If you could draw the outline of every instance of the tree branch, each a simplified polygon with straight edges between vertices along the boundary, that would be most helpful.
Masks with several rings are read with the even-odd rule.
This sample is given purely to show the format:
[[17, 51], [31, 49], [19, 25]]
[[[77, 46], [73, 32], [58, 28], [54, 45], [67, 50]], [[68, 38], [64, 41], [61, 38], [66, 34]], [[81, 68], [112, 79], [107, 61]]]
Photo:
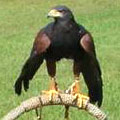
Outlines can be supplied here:
[[97, 118], [99, 120], [107, 120], [107, 116], [99, 109], [94, 105], [88, 102], [86, 104], [84, 108], [80, 108], [78, 106], [77, 102], [79, 101], [75, 100], [73, 95], [69, 94], [61, 94], [53, 96], [52, 100], [51, 102], [48, 95], [42, 95], [34, 97], [31, 98], [27, 100], [22, 102], [19, 106], [12, 110], [5, 116], [4, 117], [2, 120], [14, 120], [21, 116], [24, 113], [37, 108], [50, 105], [67, 105], [73, 107], [79, 108], [79, 109], [83, 109], [89, 113], [93, 116]]

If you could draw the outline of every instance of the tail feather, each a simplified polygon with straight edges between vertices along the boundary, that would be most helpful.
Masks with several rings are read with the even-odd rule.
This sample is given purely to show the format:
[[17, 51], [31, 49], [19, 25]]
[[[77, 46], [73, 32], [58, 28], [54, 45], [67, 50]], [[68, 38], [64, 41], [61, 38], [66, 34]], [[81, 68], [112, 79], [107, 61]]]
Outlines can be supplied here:
[[22, 83], [23, 84], [25, 92], [26, 91], [27, 91], [29, 87], [29, 80], [31, 80], [37, 71], [41, 64], [42, 64], [43, 60], [44, 57], [41, 55], [34, 55], [30, 56], [28, 60], [26, 62], [22, 69], [21, 73], [17, 80], [15, 84], [15, 93], [19, 95], [21, 94], [22, 87]]

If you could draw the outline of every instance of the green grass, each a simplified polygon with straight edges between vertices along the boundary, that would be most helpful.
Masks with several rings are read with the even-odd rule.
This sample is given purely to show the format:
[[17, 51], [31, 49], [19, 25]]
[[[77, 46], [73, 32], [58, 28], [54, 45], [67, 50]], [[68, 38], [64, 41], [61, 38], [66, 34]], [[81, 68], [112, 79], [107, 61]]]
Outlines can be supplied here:
[[[21, 68], [28, 56], [35, 36], [39, 30], [41, 28], [52, 20], [46, 18], [47, 13], [51, 7], [60, 4], [66, 5], [70, 7], [74, 13], [77, 21], [81, 24], [85, 26], [93, 35], [96, 47], [97, 55], [99, 59], [101, 66], [103, 74], [104, 90], [104, 97], [103, 104], [101, 108], [108, 114], [110, 120], [120, 120], [120, 39], [120, 1], [116, 0], [55, 0], [0, 0], [0, 119], [8, 112], [13, 108], [20, 104], [20, 102], [32, 96], [38, 95], [41, 90], [47, 89], [48, 84], [49, 80], [46, 69], [45, 62], [41, 67], [31, 82], [29, 91], [27, 93], [23, 92], [23, 94], [19, 97], [15, 95], [13, 87], [15, 81], [17, 77], [20, 72]], [[57, 77], [59, 85], [61, 89], [65, 89], [73, 82], [72, 67], [71, 65], [72, 61], [63, 60], [57, 64]], [[56, 106], [51, 107], [45, 107], [43, 110], [43, 120], [63, 120], [64, 111], [64, 107]], [[93, 117], [92, 117], [83, 111], [79, 111], [74, 108], [70, 108], [70, 116], [71, 120], [93, 120]], [[31, 110], [31, 112], [24, 114], [19, 120], [35, 120], [35, 112]], [[82, 88], [85, 93], [87, 91], [84, 82], [82, 82], [83, 88]]]

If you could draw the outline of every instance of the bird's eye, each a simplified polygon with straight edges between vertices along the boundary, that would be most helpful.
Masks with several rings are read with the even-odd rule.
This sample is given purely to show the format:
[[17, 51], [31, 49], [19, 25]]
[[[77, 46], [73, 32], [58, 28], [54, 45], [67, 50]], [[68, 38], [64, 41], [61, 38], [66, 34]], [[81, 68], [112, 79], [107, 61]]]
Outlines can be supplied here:
[[65, 10], [59, 10], [59, 12], [64, 13], [65, 13]]

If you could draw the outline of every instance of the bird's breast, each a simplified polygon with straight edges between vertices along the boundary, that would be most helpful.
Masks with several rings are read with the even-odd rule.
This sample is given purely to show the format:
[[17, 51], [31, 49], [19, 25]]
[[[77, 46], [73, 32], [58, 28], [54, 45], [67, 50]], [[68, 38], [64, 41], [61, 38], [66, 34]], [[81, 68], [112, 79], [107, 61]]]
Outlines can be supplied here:
[[61, 58], [74, 59], [75, 56], [79, 56], [76, 54], [80, 53], [79, 37], [76, 36], [78, 35], [73, 35], [67, 34], [63, 33], [65, 34], [59, 34], [55, 35], [53, 39], [51, 40], [51, 44], [47, 51], [47, 54], [46, 55], [48, 59], [53, 59], [57, 61], [61, 59]]

